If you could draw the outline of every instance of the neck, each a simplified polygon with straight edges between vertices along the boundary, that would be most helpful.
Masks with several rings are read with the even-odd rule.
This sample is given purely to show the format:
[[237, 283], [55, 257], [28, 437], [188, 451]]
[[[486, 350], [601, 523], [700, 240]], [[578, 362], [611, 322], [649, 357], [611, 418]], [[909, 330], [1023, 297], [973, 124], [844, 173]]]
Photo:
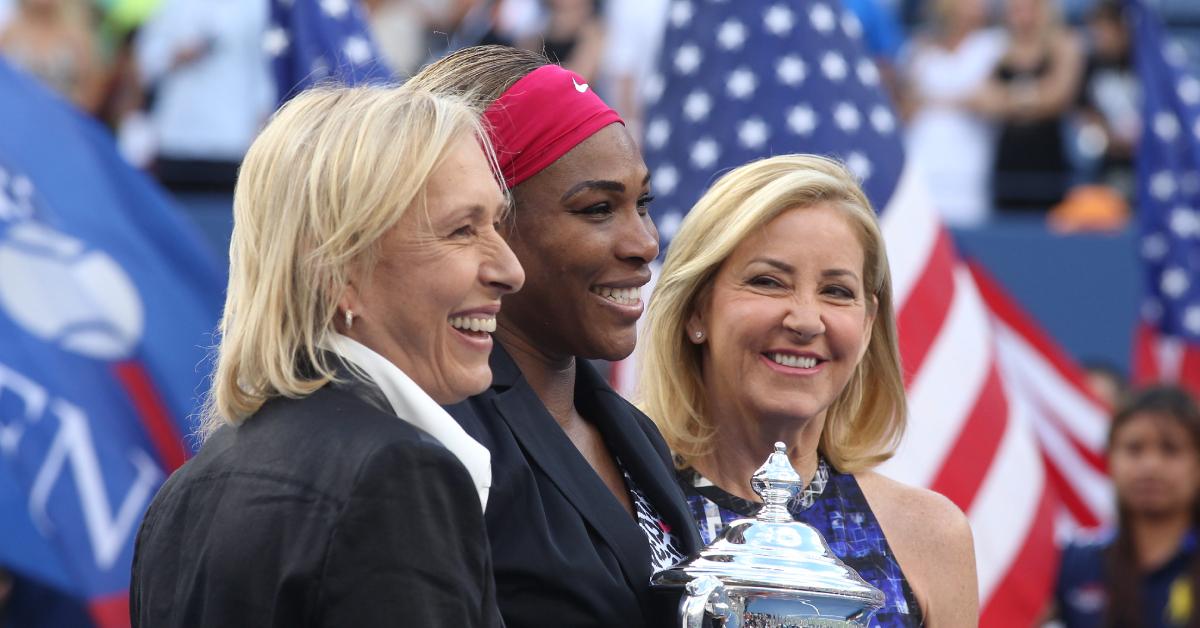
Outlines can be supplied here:
[[565, 425], [573, 417], [575, 408], [574, 397], [576, 374], [576, 362], [574, 356], [554, 356], [541, 349], [527, 339], [526, 335], [499, 320], [495, 337], [504, 346], [539, 399], [560, 425]]
[[719, 455], [710, 454], [693, 462], [694, 469], [722, 489], [745, 499], [760, 501], [750, 484], [751, 476], [766, 460], [776, 442], [787, 444], [789, 460], [806, 486], [815, 475], [818, 463], [818, 445], [824, 422], [824, 414], [801, 422], [793, 420], [773, 422], [755, 421], [737, 413], [710, 413], [717, 428], [716, 438], [721, 443]]
[[1173, 557], [1191, 527], [1191, 518], [1190, 513], [1185, 512], [1166, 516], [1130, 516], [1130, 527], [1137, 550], [1139, 564], [1143, 570], [1151, 570], [1161, 566]]

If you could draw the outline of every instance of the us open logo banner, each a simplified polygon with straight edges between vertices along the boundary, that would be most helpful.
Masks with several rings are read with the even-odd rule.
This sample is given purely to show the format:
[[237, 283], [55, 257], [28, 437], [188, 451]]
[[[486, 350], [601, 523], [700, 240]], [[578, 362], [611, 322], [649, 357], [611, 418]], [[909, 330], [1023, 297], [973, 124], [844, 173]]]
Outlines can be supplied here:
[[20, 578], [31, 578], [85, 601], [98, 625], [120, 625], [128, 623], [127, 594], [134, 535], [154, 491], [189, 454], [184, 437], [193, 429], [188, 421], [198, 405], [206, 373], [205, 357], [219, 311], [223, 279], [213, 257], [154, 184], [122, 161], [106, 131], [24, 76], [0, 62], [0, 120], [13, 121], [0, 136], [0, 539], [0, 565]]

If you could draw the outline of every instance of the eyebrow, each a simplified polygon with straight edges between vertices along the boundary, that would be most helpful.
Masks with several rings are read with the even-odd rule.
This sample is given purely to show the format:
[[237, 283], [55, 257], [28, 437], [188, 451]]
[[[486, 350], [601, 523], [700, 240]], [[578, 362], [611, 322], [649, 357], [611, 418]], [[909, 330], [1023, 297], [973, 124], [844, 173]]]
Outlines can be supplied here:
[[[621, 193], [626, 191], [626, 187], [623, 183], [612, 180], [586, 180], [576, 184], [567, 190], [561, 197], [561, 202], [566, 202], [573, 196], [587, 189], [596, 189]], [[642, 183], [643, 187], [650, 182], [650, 174], [647, 173]]]
[[[768, 257], [755, 257], [749, 263], [760, 263], [768, 265], [786, 273], [793, 273], [797, 270], [792, 265], [777, 259]], [[837, 268], [825, 269], [821, 274], [824, 277], [848, 277], [858, 280], [858, 274], [848, 269]]]
[[447, 214], [445, 218], [442, 219], [438, 222], [452, 223], [456, 222], [464, 218], [468, 218], [472, 220], [477, 220], [486, 211], [485, 207], [479, 204], [468, 205], [460, 206], [453, 211]]

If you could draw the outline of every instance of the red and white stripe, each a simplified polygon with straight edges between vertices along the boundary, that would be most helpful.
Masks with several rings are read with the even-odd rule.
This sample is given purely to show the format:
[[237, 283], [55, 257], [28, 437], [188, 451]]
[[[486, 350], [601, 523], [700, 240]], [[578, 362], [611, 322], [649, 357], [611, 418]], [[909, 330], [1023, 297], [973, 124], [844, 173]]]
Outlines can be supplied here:
[[[910, 412], [908, 429], [895, 457], [880, 467], [880, 471], [898, 480], [938, 491], [953, 500], [967, 515], [973, 529], [983, 627], [1031, 626], [1046, 609], [1057, 561], [1054, 537], [1057, 525], [1095, 527], [1111, 517], [1110, 493], [1102, 455], [1107, 427], [1107, 411], [1085, 391], [1081, 373], [996, 284], [962, 262], [937, 215], [922, 178], [910, 162], [882, 216], [881, 225], [891, 262], [902, 358]], [[622, 393], [631, 393], [636, 380], [636, 356], [616, 366], [613, 382]]]
[[1191, 345], [1180, 338], [1160, 334], [1157, 328], [1144, 321], [1137, 328], [1135, 336], [1133, 375], [1134, 382], [1142, 386], [1161, 382], [1169, 382], [1177, 384], [1187, 389], [1194, 395], [1200, 397], [1200, 346]]
[[983, 626], [1030, 626], [1045, 609], [1056, 564], [1054, 533], [1059, 514], [1065, 510], [1072, 525], [1094, 526], [1108, 519], [1110, 493], [1101, 456], [1107, 423], [1105, 410], [1084, 391], [1080, 374], [997, 287], [961, 262], [924, 189], [924, 183], [910, 164], [883, 215], [882, 226], [892, 267], [901, 349], [910, 401], [909, 428], [896, 456], [879, 469], [894, 478], [946, 494], [967, 513], [974, 534]]

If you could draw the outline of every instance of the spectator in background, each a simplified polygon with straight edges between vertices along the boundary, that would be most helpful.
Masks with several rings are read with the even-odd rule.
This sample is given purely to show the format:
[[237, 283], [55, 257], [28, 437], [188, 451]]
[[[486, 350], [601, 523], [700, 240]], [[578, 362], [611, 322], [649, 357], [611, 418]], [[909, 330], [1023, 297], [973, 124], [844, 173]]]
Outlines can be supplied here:
[[1099, 360], [1085, 360], [1082, 365], [1084, 370], [1088, 389], [1111, 410], [1122, 406], [1129, 393], [1129, 385], [1123, 373], [1115, 366], [1105, 361]]
[[946, 224], [952, 227], [977, 227], [987, 220], [990, 210], [989, 187], [995, 141], [989, 121], [968, 107], [966, 101], [986, 84], [1004, 50], [1005, 42], [1001, 33], [986, 30], [987, 10], [984, 0], [935, 0], [929, 4], [929, 26], [926, 33], [915, 41], [901, 71], [900, 108], [907, 121], [906, 154], [928, 177], [930, 193]]
[[452, 37], [450, 49], [457, 50], [477, 45], [500, 45], [514, 47], [519, 42], [534, 39], [541, 30], [544, 17], [540, 0], [479, 0], [466, 14]]
[[1006, 25], [1009, 37], [1008, 48], [987, 85], [970, 102], [974, 108], [997, 121], [1000, 126], [992, 181], [993, 205], [1001, 210], [1046, 211], [1062, 199], [1070, 179], [1070, 168], [1063, 140], [1063, 125], [1066, 114], [1075, 101], [1082, 72], [1083, 54], [1078, 38], [1063, 25], [1052, 0], [1007, 0]]
[[579, 74], [590, 82], [597, 77], [604, 49], [605, 31], [598, 9], [596, 0], [543, 0], [546, 13], [544, 27], [537, 37], [524, 40], [520, 47], [542, 53], [553, 62]]
[[135, 45], [137, 61], [146, 90], [153, 93], [150, 115], [157, 142], [156, 175], [172, 191], [209, 190], [232, 194], [239, 163], [254, 136], [274, 107], [274, 89], [261, 40], [268, 21], [268, 3], [242, 0], [166, 0], [159, 10], [144, 26]]
[[422, 63], [444, 51], [449, 44], [447, 33], [455, 32], [463, 18], [473, 5], [472, 0], [364, 0], [371, 32], [388, 67], [398, 76], [406, 78], [415, 73]]
[[15, 12], [15, 0], [0, 0], [0, 28], [3, 28], [11, 18], [13, 13]]
[[640, 144], [642, 140], [643, 118], [643, 100], [646, 81], [655, 71], [666, 23], [668, 0], [610, 0], [605, 4], [606, 47], [604, 58], [605, 87], [616, 109], [625, 121], [630, 133]]
[[87, 5], [67, 0], [19, 0], [16, 9], [0, 33], [0, 54], [17, 66], [23, 68], [88, 114], [94, 114], [99, 106], [105, 82], [104, 68], [98, 59], [99, 50], [93, 32]]
[[1133, 189], [1133, 154], [1140, 135], [1141, 127], [1139, 83], [1133, 66], [1130, 37], [1120, 6], [1114, 1], [1106, 0], [1098, 3], [1087, 19], [1088, 53], [1079, 101], [1080, 129], [1080, 151], [1095, 164], [1087, 179], [1113, 187], [1130, 199]]
[[905, 43], [905, 33], [897, 18], [894, 4], [886, 0], [843, 0], [842, 5], [857, 20], [861, 28], [862, 41], [867, 51], [879, 70], [881, 80], [889, 94], [896, 98], [897, 92], [896, 67], [899, 55]]
[[1200, 583], [1196, 530], [1200, 505], [1200, 408], [1181, 388], [1163, 387], [1141, 391], [1113, 417], [1108, 444], [1108, 463], [1116, 494], [1118, 517], [1116, 530], [1102, 537], [1066, 546], [1055, 593], [1058, 615], [1066, 628], [1098, 628], [1102, 626], [1196, 626], [1200, 619], [1194, 595]]
[[894, 61], [899, 54], [905, 42], [904, 30], [899, 23], [891, 6], [883, 0], [843, 0], [843, 7], [857, 18], [862, 28], [862, 39], [869, 54], [877, 60]]

